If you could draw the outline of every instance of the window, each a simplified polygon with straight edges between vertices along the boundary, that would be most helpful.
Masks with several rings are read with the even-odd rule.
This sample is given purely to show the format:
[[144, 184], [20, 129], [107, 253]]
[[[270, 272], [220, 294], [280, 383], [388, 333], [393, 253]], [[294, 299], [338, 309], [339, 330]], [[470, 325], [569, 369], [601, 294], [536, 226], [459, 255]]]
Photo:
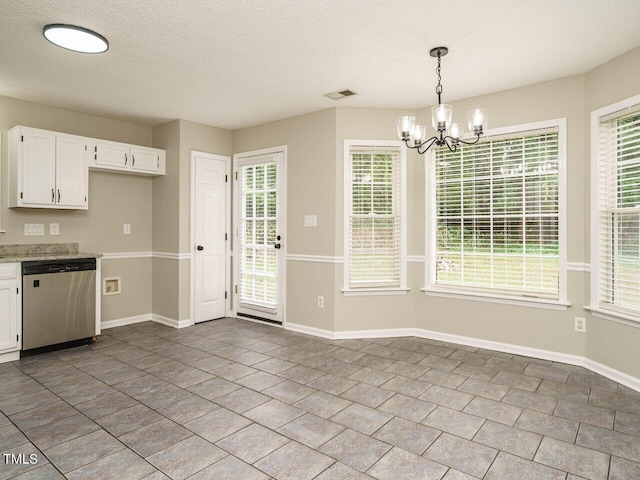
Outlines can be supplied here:
[[405, 147], [399, 142], [345, 141], [345, 238], [345, 292], [358, 289], [399, 290], [406, 288], [405, 258], [406, 254], [406, 243], [405, 156]]
[[564, 119], [490, 131], [484, 139], [472, 146], [460, 145], [454, 153], [445, 148], [435, 149], [428, 161], [427, 224], [427, 290], [456, 291], [492, 296], [518, 297], [548, 301], [566, 301], [565, 291], [563, 214], [564, 196]]
[[637, 317], [640, 313], [640, 249], [639, 245], [640, 231], [640, 98], [635, 98], [592, 113], [593, 197], [593, 254], [592, 263], [594, 287], [592, 293], [592, 301], [595, 307]]

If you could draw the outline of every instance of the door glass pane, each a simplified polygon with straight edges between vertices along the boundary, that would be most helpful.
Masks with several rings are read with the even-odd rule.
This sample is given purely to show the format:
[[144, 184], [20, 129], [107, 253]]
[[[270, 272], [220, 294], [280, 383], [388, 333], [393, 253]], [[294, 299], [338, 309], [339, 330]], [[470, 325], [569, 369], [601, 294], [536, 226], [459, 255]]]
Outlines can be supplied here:
[[239, 301], [246, 304], [275, 309], [278, 303], [276, 250], [273, 246], [276, 242], [276, 214], [277, 210], [276, 199], [276, 162], [265, 164], [241, 167], [240, 172], [244, 181], [240, 183], [243, 189], [240, 193], [242, 205], [242, 215], [240, 229], [241, 235], [239, 247], [240, 251]]

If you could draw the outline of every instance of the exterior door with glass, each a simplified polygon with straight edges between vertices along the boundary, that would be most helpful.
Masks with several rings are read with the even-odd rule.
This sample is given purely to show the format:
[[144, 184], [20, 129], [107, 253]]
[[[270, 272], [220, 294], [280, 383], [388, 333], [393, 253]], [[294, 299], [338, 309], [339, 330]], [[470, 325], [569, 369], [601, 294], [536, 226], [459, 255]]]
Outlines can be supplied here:
[[236, 274], [235, 309], [238, 316], [280, 324], [284, 321], [285, 245], [285, 209], [286, 187], [284, 179], [285, 165], [284, 148], [272, 151], [249, 152], [235, 156], [236, 181], [235, 185], [236, 199]]

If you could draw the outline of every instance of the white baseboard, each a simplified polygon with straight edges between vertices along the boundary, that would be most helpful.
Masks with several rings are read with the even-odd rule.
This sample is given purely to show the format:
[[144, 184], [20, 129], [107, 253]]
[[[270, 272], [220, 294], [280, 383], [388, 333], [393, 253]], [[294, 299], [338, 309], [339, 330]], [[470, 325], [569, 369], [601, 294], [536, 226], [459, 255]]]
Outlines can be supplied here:
[[616, 382], [626, 386], [636, 391], [640, 392], [640, 379], [619, 371], [600, 363], [587, 358], [584, 358], [584, 367], [610, 379]]
[[463, 336], [416, 328], [416, 336], [440, 341], [448, 343], [455, 343], [480, 348], [518, 355], [574, 365], [584, 366], [584, 357], [575, 355], [523, 346]]
[[156, 314], [151, 314], [151, 320], [158, 323], [178, 329], [187, 327], [193, 325], [192, 319], [178, 320]]
[[332, 331], [287, 322], [284, 327], [290, 330], [329, 339], [355, 339], [415, 336], [449, 343], [454, 343], [486, 349], [574, 365], [581, 366], [623, 385], [640, 392], [640, 379], [582, 356], [487, 340], [439, 332], [418, 328], [382, 329], [378, 330]]
[[128, 317], [106, 321], [101, 323], [101, 328], [106, 329], [139, 323], [147, 321], [151, 321], [175, 328], [179, 329], [193, 325], [193, 322], [189, 319], [179, 321], [174, 319], [156, 314], [145, 314], [136, 316]]
[[152, 320], [152, 314], [145, 314], [106, 321], [101, 322], [101, 328], [102, 330], [116, 327], [129, 325], [143, 322]]
[[335, 339], [335, 334], [331, 331], [308, 326], [297, 324], [285, 322], [282, 326], [287, 330], [295, 331], [296, 332], [315, 336], [328, 339]]
[[20, 351], [16, 351], [14, 352], [0, 354], [0, 363], [8, 362], [18, 360], [20, 359]]

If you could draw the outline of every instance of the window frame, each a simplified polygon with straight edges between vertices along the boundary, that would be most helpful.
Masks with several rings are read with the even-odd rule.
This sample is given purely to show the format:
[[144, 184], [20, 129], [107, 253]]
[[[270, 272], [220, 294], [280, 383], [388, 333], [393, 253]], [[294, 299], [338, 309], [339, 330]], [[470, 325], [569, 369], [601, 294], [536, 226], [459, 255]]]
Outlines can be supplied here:
[[[346, 139], [344, 143], [344, 198], [343, 205], [344, 227], [344, 261], [342, 293], [346, 296], [369, 295], [388, 295], [405, 294], [409, 289], [407, 285], [407, 182], [406, 177], [407, 149], [402, 141], [394, 140], [358, 140]], [[400, 180], [399, 204], [400, 212], [400, 273], [399, 286], [395, 287], [387, 286], [375, 287], [371, 286], [355, 287], [350, 287], [350, 261], [351, 257], [350, 230], [350, 219], [352, 208], [351, 151], [358, 148], [367, 149], [397, 150], [399, 154]]]
[[600, 292], [603, 279], [601, 273], [601, 260], [600, 249], [602, 244], [599, 237], [600, 229], [600, 219], [599, 198], [602, 186], [597, 174], [599, 170], [598, 158], [600, 131], [600, 120], [605, 117], [613, 116], [617, 118], [622, 117], [629, 113], [640, 110], [640, 95], [636, 95], [598, 109], [591, 112], [591, 143], [590, 148], [591, 152], [591, 182], [590, 215], [591, 224], [590, 229], [591, 236], [590, 255], [590, 305], [585, 308], [595, 316], [618, 322], [635, 326], [640, 326], [640, 311], [636, 316], [635, 312], [625, 312], [609, 308], [600, 304]]
[[[424, 276], [425, 286], [421, 289], [426, 295], [440, 297], [529, 306], [563, 310], [570, 305], [567, 298], [567, 230], [566, 197], [567, 192], [566, 173], [567, 153], [566, 149], [567, 139], [567, 121], [565, 117], [486, 130], [484, 138], [510, 136], [518, 137], [540, 130], [557, 129], [558, 135], [558, 268], [559, 286], [557, 299], [529, 295], [523, 292], [510, 292], [503, 290], [469, 286], [439, 285], [435, 283], [436, 275], [436, 262], [437, 244], [434, 223], [436, 219], [436, 199], [435, 150], [431, 150], [424, 154], [425, 170], [425, 271]], [[465, 139], [473, 140], [472, 134], [465, 134]]]

